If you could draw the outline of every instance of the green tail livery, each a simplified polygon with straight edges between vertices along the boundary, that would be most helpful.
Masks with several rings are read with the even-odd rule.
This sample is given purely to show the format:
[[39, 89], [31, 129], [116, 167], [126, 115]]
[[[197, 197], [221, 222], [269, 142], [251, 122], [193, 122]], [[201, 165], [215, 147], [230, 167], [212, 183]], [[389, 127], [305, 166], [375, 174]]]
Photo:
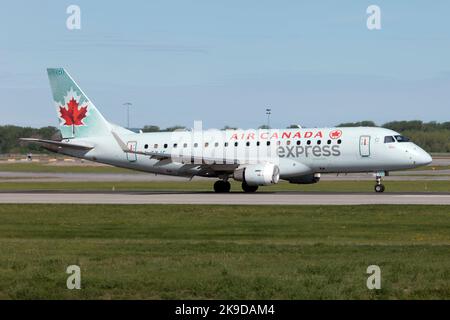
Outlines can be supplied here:
[[79, 138], [94, 136], [109, 135], [111, 130], [109, 124], [100, 113], [92, 102], [71, 77], [63, 68], [49, 68], [47, 71], [59, 122], [59, 128], [64, 139]]

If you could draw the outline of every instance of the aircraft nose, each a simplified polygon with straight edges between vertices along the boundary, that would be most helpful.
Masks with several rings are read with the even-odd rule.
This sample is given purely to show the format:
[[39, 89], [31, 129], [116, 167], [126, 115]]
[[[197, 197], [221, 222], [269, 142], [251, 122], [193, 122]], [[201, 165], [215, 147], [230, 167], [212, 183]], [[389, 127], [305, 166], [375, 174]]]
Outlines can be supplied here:
[[424, 166], [429, 164], [432, 162], [432, 158], [427, 152], [422, 149], [419, 148], [418, 153], [417, 151], [416, 163], [421, 166]]

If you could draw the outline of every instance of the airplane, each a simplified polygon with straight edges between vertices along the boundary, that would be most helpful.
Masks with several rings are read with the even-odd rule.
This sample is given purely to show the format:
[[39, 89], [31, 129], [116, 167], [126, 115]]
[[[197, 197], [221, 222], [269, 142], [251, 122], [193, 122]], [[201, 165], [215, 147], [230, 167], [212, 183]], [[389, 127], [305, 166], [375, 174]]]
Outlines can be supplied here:
[[385, 187], [380, 181], [391, 171], [409, 169], [426, 165], [432, 162], [431, 155], [399, 133], [388, 129], [376, 127], [346, 127], [242, 130], [203, 130], [195, 125], [193, 130], [185, 130], [170, 132], [137, 133], [107, 121], [64, 68], [49, 68], [47, 70], [62, 137], [60, 141], [29, 138], [21, 138], [22, 141], [37, 143], [49, 151], [105, 164], [157, 174], [180, 176], [192, 178], [196, 176], [216, 178], [213, 188], [216, 193], [225, 193], [230, 191], [230, 178], [240, 182], [244, 192], [256, 192], [258, 187], [277, 184], [281, 179], [294, 184], [309, 184], [318, 183], [322, 173], [352, 173], [357, 172], [374, 173], [375, 181], [375, 192], [385, 192]]

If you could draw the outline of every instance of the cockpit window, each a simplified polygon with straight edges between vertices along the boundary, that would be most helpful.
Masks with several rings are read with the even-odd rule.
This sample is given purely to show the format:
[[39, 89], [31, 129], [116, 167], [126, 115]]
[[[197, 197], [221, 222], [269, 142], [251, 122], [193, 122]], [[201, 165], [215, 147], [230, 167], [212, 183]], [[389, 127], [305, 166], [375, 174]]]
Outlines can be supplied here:
[[398, 136], [395, 136], [395, 139], [399, 142], [408, 142], [411, 140], [408, 138], [400, 135], [396, 135]]
[[395, 142], [395, 140], [393, 136], [385, 136], [384, 141], [384, 143], [391, 143]]

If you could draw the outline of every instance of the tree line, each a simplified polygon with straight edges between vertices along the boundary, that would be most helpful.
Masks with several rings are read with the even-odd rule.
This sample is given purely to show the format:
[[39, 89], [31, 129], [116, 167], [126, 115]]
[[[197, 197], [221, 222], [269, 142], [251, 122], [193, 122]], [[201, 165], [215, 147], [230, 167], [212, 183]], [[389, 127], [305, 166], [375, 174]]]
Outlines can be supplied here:
[[61, 136], [59, 130], [56, 128], [51, 126], [39, 128], [25, 127], [16, 126], [12, 125], [6, 125], [4, 126], [0, 126], [0, 154], [17, 153], [22, 153], [35, 152], [44, 153], [45, 151], [36, 144], [28, 144], [19, 142], [19, 138], [36, 138], [43, 139], [60, 140]]
[[[398, 132], [407, 137], [427, 151], [437, 153], [446, 153], [450, 152], [450, 122], [445, 122], [439, 123], [434, 121], [430, 122], [423, 122], [419, 120], [415, 120], [411, 121], [394, 121], [383, 124], [381, 127], [389, 129]], [[360, 121], [362, 122], [344, 123], [337, 126], [341, 127], [368, 126], [376, 126], [375, 122], [369, 121]]]
[[[411, 121], [394, 121], [383, 124], [381, 127], [387, 128], [396, 131], [409, 138], [427, 151], [438, 153], [450, 152], [450, 122], [424, 122], [417, 120]], [[59, 140], [61, 137], [59, 130], [51, 126], [39, 128], [23, 127], [10, 125], [0, 126], [0, 154], [38, 152], [44, 152], [38, 145], [32, 144], [20, 143], [18, 138], [25, 137]], [[171, 132], [177, 130], [184, 130], [187, 128], [180, 125], [164, 128], [154, 125], [147, 125], [140, 129], [144, 132]], [[359, 122], [340, 123], [337, 127], [356, 127], [360, 126], [379, 127], [372, 121], [361, 121]], [[222, 130], [232, 129], [236, 129], [236, 127], [226, 126]], [[291, 129], [300, 127], [294, 124], [287, 127]], [[261, 125], [259, 129], [267, 129], [267, 125]]]

